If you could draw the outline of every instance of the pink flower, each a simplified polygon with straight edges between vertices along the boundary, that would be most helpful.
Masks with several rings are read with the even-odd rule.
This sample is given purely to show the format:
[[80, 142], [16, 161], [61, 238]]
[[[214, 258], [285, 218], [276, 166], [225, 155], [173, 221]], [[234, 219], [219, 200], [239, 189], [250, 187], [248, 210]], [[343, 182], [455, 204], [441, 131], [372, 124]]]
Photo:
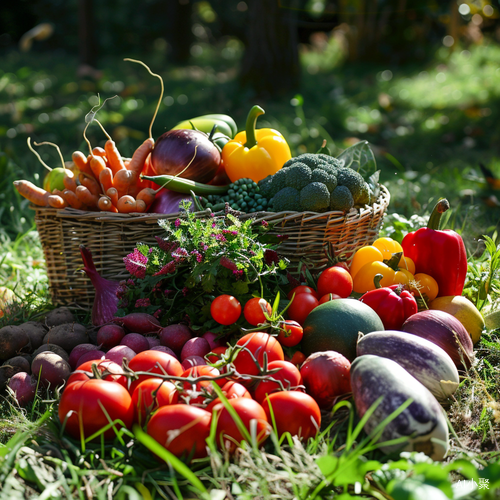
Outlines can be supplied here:
[[171, 256], [178, 262], [184, 260], [184, 258], [188, 257], [189, 254], [185, 248], [178, 248], [171, 253]]
[[181, 224], [181, 223], [180, 219], [176, 219], [174, 224], [176, 228], [180, 226]]
[[135, 305], [136, 308], [143, 307], [147, 307], [151, 305], [150, 299], [148, 298], [144, 298], [142, 299], [137, 299]]
[[133, 253], [129, 254], [123, 259], [127, 270], [131, 275], [136, 277], [140, 279], [144, 279], [146, 275], [146, 265], [149, 259], [145, 256], [136, 248]]
[[175, 249], [177, 245], [176, 242], [168, 242], [170, 241], [164, 239], [159, 236], [155, 236], [155, 238], [158, 244], [159, 248], [165, 252], [169, 252]]
[[160, 308], [156, 310], [153, 314], [154, 317], [158, 319], [161, 314], [162, 310]]
[[228, 269], [233, 271], [233, 273], [238, 271], [237, 265], [231, 260], [228, 258], [224, 256], [222, 258], [221, 256], [220, 264], [224, 267]]
[[166, 275], [174, 272], [175, 270], [175, 261], [171, 261], [165, 265], [157, 272], [153, 274], [153, 276]]

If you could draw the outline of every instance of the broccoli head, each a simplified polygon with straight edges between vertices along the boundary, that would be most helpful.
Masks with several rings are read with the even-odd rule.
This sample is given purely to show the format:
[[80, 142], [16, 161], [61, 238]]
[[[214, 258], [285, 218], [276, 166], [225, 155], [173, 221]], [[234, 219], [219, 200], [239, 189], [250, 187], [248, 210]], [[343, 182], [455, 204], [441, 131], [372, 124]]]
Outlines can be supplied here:
[[364, 181], [362, 192], [356, 204], [362, 206], [370, 204], [370, 202], [371, 198], [369, 185], [365, 182]]
[[329, 172], [329, 171], [319, 168], [312, 171], [311, 182], [320, 182], [326, 185], [330, 193], [336, 188], [337, 184], [337, 180], [336, 176]]
[[272, 198], [272, 181], [273, 175], [268, 175], [268, 176], [258, 182], [259, 191], [261, 195], [268, 199]]
[[320, 153], [319, 153], [314, 156], [316, 156], [321, 160], [335, 169], [343, 167], [341, 161], [334, 157], [326, 154]]
[[275, 196], [280, 190], [286, 187], [285, 182], [285, 178], [286, 174], [284, 170], [280, 169], [274, 174], [265, 178], [258, 182], [260, 193], [264, 196], [269, 200]]
[[332, 192], [330, 196], [330, 210], [337, 210], [345, 212], [349, 211], [354, 205], [354, 200], [352, 195], [349, 189], [345, 186], [337, 186]]
[[311, 169], [306, 165], [300, 162], [298, 162], [293, 165], [285, 170], [285, 186], [294, 188], [300, 191], [304, 187], [311, 182]]
[[326, 162], [320, 158], [320, 155], [312, 153], [305, 153], [292, 158], [285, 163], [282, 168], [287, 169], [293, 166], [298, 163], [306, 164], [312, 171], [320, 166]]
[[337, 172], [338, 185], [347, 187], [351, 193], [354, 200], [354, 204], [358, 204], [366, 197], [365, 190], [364, 186], [365, 182], [361, 174], [350, 168], [340, 168]]
[[300, 207], [302, 211], [323, 212], [327, 211], [329, 209], [330, 201], [330, 193], [326, 185], [320, 182], [311, 182], [300, 191]]
[[291, 187], [284, 187], [272, 198], [271, 202], [275, 212], [290, 211], [298, 211], [300, 204], [300, 194], [298, 190]]

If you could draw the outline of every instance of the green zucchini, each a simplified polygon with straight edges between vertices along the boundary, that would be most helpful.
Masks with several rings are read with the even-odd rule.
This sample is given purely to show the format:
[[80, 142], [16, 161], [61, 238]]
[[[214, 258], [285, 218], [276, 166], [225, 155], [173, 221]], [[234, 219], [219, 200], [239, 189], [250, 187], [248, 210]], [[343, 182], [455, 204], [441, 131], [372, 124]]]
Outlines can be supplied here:
[[197, 195], [224, 195], [228, 190], [230, 185], [218, 186], [196, 182], [192, 180], [165, 174], [164, 175], [154, 176], [141, 175], [141, 179], [143, 179], [151, 181], [158, 185], [179, 193], [190, 194], [193, 192]]

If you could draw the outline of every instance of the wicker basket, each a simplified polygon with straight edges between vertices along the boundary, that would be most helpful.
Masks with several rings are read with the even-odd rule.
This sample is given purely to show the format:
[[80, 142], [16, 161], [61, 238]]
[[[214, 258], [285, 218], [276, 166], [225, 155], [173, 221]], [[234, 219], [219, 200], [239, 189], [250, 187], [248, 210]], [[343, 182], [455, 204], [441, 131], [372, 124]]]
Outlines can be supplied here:
[[[157, 223], [160, 218], [175, 220], [178, 215], [140, 214], [112, 214], [100, 212], [88, 212], [67, 208], [63, 210], [33, 206], [37, 228], [45, 256], [51, 297], [55, 305], [74, 305], [87, 309], [91, 308], [94, 296], [94, 288], [85, 274], [81, 272], [82, 262], [79, 248], [81, 244], [87, 246], [92, 252], [97, 269], [103, 277], [115, 280], [125, 279], [129, 276], [122, 259], [133, 250], [137, 242], [155, 243], [154, 235], [161, 235], [163, 231]], [[390, 193], [381, 185], [380, 197], [372, 206], [352, 210], [346, 214], [336, 211], [324, 213], [298, 212], [239, 214], [241, 220], [254, 219], [254, 224], [259, 224], [264, 220], [274, 225], [271, 233], [288, 237], [281, 243], [279, 252], [290, 260], [292, 269], [301, 261], [306, 261], [312, 269], [319, 270], [327, 265], [325, 250], [331, 246], [336, 255], [344, 255], [348, 260], [358, 248], [372, 243], [376, 238], [390, 200]], [[210, 212], [197, 212], [199, 217], [207, 216]]]

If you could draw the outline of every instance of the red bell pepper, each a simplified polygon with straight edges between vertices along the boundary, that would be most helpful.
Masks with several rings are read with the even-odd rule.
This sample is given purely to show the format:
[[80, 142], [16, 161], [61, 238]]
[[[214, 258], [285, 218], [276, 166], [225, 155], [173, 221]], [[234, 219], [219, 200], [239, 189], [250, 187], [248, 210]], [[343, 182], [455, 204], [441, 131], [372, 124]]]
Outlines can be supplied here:
[[402, 241], [404, 255], [411, 258], [415, 262], [416, 273], [424, 273], [430, 275], [437, 281], [439, 288], [438, 296], [458, 296], [462, 294], [467, 272], [467, 258], [465, 246], [462, 237], [456, 232], [452, 230], [438, 230], [442, 214], [451, 207], [446, 199], [439, 199], [429, 219], [427, 227], [407, 234]]
[[418, 305], [412, 293], [404, 289], [404, 285], [398, 284], [385, 287], [380, 287], [380, 280], [383, 275], [377, 275], [374, 280], [377, 288], [366, 292], [359, 300], [372, 308], [379, 316], [386, 330], [399, 330], [406, 319], [412, 315], [418, 312]]

